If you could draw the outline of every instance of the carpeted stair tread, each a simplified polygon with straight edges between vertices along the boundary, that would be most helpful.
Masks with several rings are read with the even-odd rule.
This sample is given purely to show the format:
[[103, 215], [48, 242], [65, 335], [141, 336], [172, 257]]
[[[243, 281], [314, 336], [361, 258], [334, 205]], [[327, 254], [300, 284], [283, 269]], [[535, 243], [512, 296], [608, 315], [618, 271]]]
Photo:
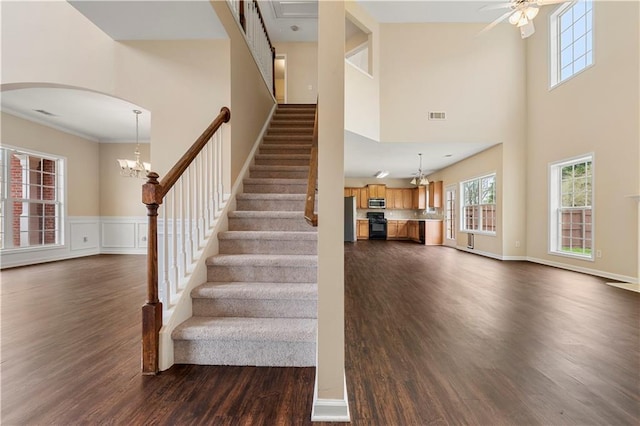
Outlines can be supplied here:
[[228, 218], [241, 218], [270, 219], [298, 219], [304, 216], [304, 212], [294, 211], [233, 211], [228, 213]]
[[316, 334], [317, 320], [306, 318], [253, 318], [231, 317], [192, 317], [174, 329], [172, 336], [173, 340], [206, 340], [227, 341], [231, 340], [260, 341], [305, 342], [315, 342]]
[[289, 255], [267, 254], [220, 254], [208, 258], [205, 263], [209, 266], [233, 266], [288, 267], [317, 267], [317, 255]]
[[281, 178], [245, 178], [243, 181], [244, 184], [277, 184], [282, 185], [286, 184], [295, 185], [306, 185], [308, 180], [299, 178], [295, 179]]
[[207, 299], [211, 298], [222, 299], [241, 299], [270, 300], [274, 299], [281, 300], [317, 300], [317, 284], [313, 283], [276, 283], [254, 282], [224, 282], [220, 283], [212, 282], [208, 282], [193, 289], [191, 293], [192, 298], [200, 298]]
[[304, 231], [225, 231], [218, 234], [218, 238], [221, 240], [244, 240], [242, 239], [251, 240], [291, 240], [295, 241], [300, 240], [317, 240], [317, 232], [311, 231], [306, 232]]
[[243, 193], [237, 195], [236, 198], [238, 200], [272, 200], [293, 201], [306, 200], [306, 194], [291, 194], [269, 193]]

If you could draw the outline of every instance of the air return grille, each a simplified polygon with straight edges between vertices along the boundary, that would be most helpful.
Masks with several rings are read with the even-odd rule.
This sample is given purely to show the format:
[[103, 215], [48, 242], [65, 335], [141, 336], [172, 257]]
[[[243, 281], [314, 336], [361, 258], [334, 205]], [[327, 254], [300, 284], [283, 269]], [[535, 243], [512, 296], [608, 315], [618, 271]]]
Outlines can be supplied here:
[[446, 113], [442, 111], [437, 111], [439, 112], [434, 111], [430, 111], [432, 112], [429, 112], [429, 120], [445, 120], [446, 118]]

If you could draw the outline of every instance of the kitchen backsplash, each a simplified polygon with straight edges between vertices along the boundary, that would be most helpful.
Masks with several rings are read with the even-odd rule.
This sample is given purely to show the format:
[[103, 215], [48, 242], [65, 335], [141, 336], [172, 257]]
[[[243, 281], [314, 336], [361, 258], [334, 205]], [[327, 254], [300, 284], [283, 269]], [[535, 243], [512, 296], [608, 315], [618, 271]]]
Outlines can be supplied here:
[[409, 210], [379, 209], [357, 209], [357, 219], [366, 219], [366, 212], [384, 212], [386, 219], [394, 220], [413, 219], [436, 219], [440, 220], [443, 219], [443, 212], [441, 208], [434, 208], [436, 209], [423, 210]]

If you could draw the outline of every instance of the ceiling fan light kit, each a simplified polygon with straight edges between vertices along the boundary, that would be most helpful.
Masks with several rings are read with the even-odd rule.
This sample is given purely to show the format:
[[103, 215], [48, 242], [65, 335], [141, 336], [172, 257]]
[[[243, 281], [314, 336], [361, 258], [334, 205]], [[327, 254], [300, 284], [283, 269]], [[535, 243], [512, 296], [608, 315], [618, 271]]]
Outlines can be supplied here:
[[506, 19], [511, 24], [519, 28], [523, 39], [529, 37], [536, 31], [532, 21], [538, 15], [540, 6], [562, 3], [568, 0], [512, 0], [508, 3], [488, 7], [485, 9], [504, 8], [512, 9], [487, 26], [482, 32], [488, 31], [496, 25]]

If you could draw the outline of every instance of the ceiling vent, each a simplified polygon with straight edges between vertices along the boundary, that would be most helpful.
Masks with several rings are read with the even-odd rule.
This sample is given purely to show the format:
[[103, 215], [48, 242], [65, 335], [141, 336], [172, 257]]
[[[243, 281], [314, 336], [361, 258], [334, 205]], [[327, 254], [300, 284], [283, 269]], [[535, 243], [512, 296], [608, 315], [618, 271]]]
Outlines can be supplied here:
[[429, 112], [429, 120], [445, 120], [446, 118], [446, 113], [444, 112]]

